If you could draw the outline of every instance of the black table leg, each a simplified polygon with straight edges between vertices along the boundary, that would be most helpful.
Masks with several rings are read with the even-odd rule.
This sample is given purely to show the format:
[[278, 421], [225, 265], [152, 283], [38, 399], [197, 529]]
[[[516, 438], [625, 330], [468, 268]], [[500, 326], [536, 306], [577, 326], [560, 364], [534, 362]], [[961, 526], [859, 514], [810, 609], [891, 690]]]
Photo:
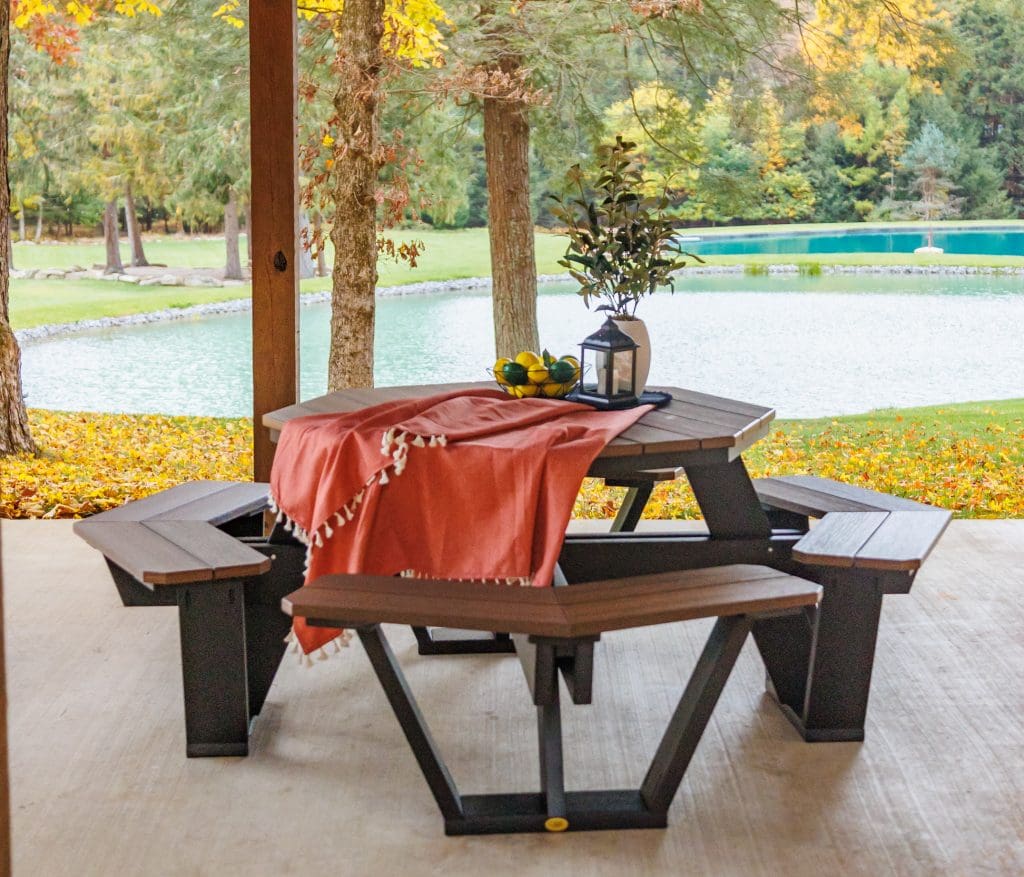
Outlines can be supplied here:
[[635, 530], [653, 490], [655, 481], [637, 482], [629, 486], [611, 527], [611, 532], [631, 532]]
[[536, 704], [541, 791], [534, 793], [460, 795], [411, 691], [379, 625], [356, 627], [372, 666], [444, 818], [446, 835], [534, 832], [549, 832], [666, 827], [668, 810], [753, 622], [749, 616], [718, 618], [639, 789], [565, 792], [557, 659], [558, 649], [572, 641], [535, 638], [534, 699]]

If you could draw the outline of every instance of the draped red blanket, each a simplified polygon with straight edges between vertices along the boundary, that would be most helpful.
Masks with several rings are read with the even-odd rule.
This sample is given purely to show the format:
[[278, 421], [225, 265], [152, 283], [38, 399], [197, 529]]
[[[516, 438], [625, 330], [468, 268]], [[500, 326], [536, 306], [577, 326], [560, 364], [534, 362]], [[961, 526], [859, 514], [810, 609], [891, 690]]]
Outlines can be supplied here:
[[[608, 441], [637, 421], [651, 406], [603, 413], [584, 405], [537, 398], [515, 400], [496, 390], [480, 389], [381, 404], [355, 413], [314, 415], [287, 422], [282, 431], [271, 475], [271, 494], [276, 506], [299, 538], [309, 546], [306, 582], [328, 573], [411, 574], [429, 577], [492, 580], [516, 584], [549, 585], [575, 498], [586, 471]], [[298, 618], [294, 630], [306, 653], [330, 641], [338, 632], [308, 627]]]

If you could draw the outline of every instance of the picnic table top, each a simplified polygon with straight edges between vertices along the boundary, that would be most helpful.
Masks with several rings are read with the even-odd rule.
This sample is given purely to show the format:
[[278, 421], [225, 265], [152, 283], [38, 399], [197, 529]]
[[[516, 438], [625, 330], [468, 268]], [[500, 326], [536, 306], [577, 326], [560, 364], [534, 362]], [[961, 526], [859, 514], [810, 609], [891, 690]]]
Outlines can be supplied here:
[[[727, 452], [731, 458], [766, 435], [775, 414], [774, 409], [676, 387], [649, 387], [646, 389], [667, 392], [673, 397], [668, 404], [649, 412], [605, 447], [598, 460], [611, 462], [619, 458], [649, 458], [668, 465], [672, 456], [703, 451]], [[494, 388], [490, 382], [476, 382], [341, 390], [264, 414], [263, 424], [275, 438], [288, 420], [316, 414], [353, 412], [388, 401], [409, 398], [420, 398], [461, 388]]]

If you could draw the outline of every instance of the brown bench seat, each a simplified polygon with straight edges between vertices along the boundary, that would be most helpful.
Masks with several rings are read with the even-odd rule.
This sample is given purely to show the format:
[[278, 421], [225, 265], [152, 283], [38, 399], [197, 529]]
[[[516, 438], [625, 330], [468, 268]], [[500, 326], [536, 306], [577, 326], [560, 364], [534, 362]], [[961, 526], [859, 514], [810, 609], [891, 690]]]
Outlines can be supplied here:
[[188, 756], [246, 755], [250, 722], [260, 711], [285, 648], [283, 640], [291, 625], [279, 609], [280, 597], [301, 583], [304, 549], [296, 544], [271, 544], [262, 537], [264, 511], [268, 506], [268, 484], [200, 481], [179, 485], [75, 523], [74, 532], [104, 555], [124, 606], [178, 606]]
[[[806, 614], [813, 625], [822, 588], [803, 579], [761, 566], [732, 565], [546, 588], [527, 588], [452, 581], [361, 575], [327, 575], [283, 599], [283, 609], [316, 625], [355, 628], [441, 811], [447, 834], [463, 834], [665, 827], [668, 809], [753, 622], [784, 614]], [[481, 631], [501, 630], [530, 637], [515, 644], [532, 649], [528, 657], [521, 654], [538, 714], [541, 788], [538, 793], [460, 795], [444, 763], [380, 626], [382, 622], [416, 625], [441, 625]], [[564, 784], [558, 675], [560, 661], [582, 643], [591, 644], [605, 632], [707, 617], [718, 618], [639, 790], [567, 792]]]
[[795, 475], [754, 479], [753, 484], [758, 497], [764, 506], [818, 519], [831, 512], [900, 511], [909, 512], [934, 510], [935, 507], [907, 499], [825, 478], [806, 475]]
[[918, 570], [944, 531], [951, 518], [950, 512], [930, 508], [922, 511], [888, 511], [830, 512], [792, 547], [792, 557], [801, 563], [869, 570], [914, 572]]

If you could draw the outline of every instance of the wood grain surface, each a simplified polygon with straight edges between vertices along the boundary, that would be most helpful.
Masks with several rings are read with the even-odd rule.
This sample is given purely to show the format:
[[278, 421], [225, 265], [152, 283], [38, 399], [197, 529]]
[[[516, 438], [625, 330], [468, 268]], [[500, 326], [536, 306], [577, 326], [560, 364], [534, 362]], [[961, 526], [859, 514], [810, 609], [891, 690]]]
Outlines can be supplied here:
[[[774, 409], [672, 387], [652, 387], [651, 389], [670, 393], [673, 399], [665, 406], [650, 412], [606, 446], [601, 457], [641, 456], [651, 454], [670, 454], [707, 449], [736, 448], [740, 450], [752, 444], [764, 435], [775, 416]], [[270, 412], [263, 417], [262, 423], [272, 435], [277, 434], [287, 421], [298, 417], [331, 412], [346, 413], [394, 399], [421, 398], [459, 388], [494, 387], [489, 383], [459, 383], [379, 388], [368, 390], [347, 390], [319, 397]]]
[[359, 575], [326, 575], [285, 598], [282, 605], [289, 614], [329, 622], [342, 622], [352, 625], [385, 622], [526, 634], [563, 638], [587, 636], [610, 631], [715, 616], [771, 612], [818, 604], [821, 588], [805, 580], [760, 566], [733, 565], [720, 567], [579, 584], [569, 588], [538, 588], [470, 582]]

